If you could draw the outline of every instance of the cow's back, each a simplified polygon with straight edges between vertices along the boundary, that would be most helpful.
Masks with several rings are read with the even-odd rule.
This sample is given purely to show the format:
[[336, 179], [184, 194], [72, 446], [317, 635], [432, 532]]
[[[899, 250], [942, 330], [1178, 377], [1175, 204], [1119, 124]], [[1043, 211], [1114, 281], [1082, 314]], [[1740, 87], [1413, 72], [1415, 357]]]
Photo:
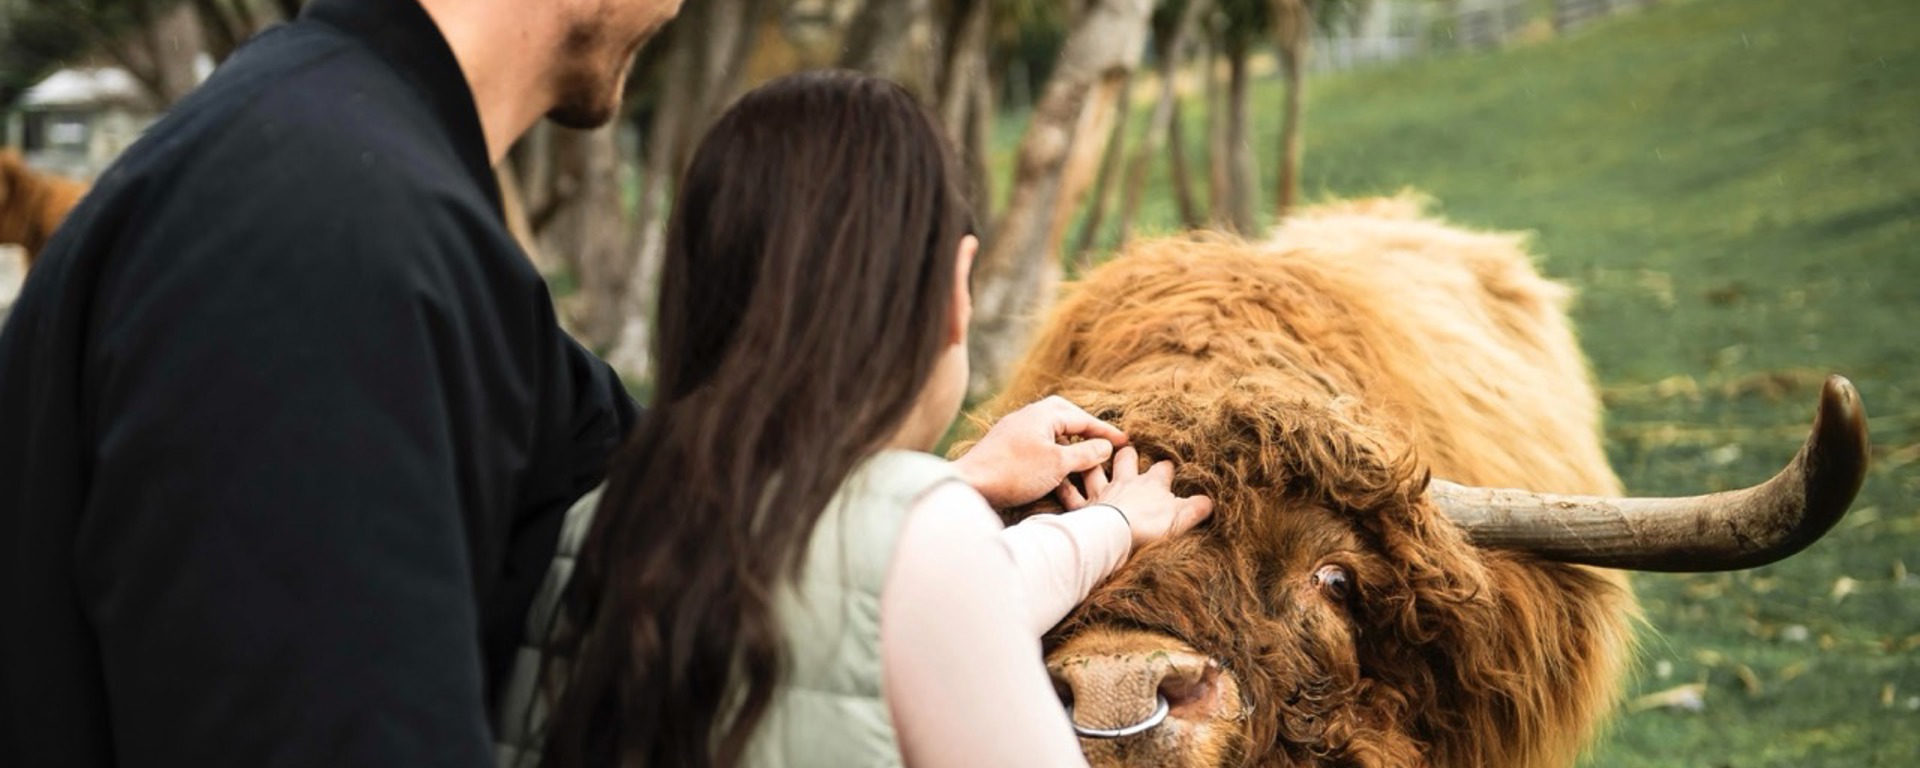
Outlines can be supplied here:
[[1569, 290], [1538, 275], [1518, 234], [1470, 232], [1420, 215], [1420, 203], [1405, 197], [1328, 204], [1300, 212], [1261, 244], [1214, 236], [1141, 241], [1073, 287], [1053, 313], [997, 405], [1013, 406], [1093, 380], [1103, 389], [1157, 390], [1266, 389], [1278, 398], [1324, 403], [1351, 396], [1405, 435], [1434, 474], [1459, 483], [1578, 493], [1613, 493], [1619, 488], [1600, 444], [1598, 399], [1565, 313]]
[[1591, 375], [1566, 315], [1570, 289], [1539, 276], [1519, 234], [1475, 232], [1419, 216], [1419, 205], [1406, 197], [1330, 205], [1308, 211], [1277, 229], [1271, 245], [1289, 258], [1322, 262], [1321, 267], [1339, 275], [1342, 302], [1371, 317], [1383, 349], [1357, 364], [1369, 374], [1362, 383], [1368, 403], [1387, 410], [1416, 433], [1410, 436], [1435, 474], [1460, 483], [1573, 493], [1615, 493], [1620, 490], [1599, 438], [1600, 410]]

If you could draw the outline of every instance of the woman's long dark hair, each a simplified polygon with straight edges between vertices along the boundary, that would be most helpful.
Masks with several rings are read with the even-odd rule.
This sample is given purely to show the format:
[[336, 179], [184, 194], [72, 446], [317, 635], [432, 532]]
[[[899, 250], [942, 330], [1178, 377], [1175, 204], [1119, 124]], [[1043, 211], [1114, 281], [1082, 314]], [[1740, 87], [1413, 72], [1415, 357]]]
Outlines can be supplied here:
[[548, 684], [565, 681], [548, 730], [548, 766], [734, 766], [784, 674], [782, 635], [772, 608], [776, 590], [797, 576], [812, 532], [841, 481], [901, 427], [947, 345], [958, 244], [971, 225], [947, 143], [927, 111], [907, 91], [887, 81], [850, 73], [817, 72], [785, 77], [749, 93], [716, 122], [693, 156], [668, 232], [657, 329], [655, 396], [617, 462], [562, 606], [560, 642], [547, 663]]

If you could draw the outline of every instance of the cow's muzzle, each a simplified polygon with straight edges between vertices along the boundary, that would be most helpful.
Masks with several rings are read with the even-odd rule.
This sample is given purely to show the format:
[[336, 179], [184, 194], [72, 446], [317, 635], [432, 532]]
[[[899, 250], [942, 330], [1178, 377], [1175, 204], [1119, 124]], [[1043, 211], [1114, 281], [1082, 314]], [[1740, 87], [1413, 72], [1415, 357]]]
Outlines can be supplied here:
[[1170, 647], [1166, 637], [1129, 632], [1073, 640], [1050, 656], [1047, 666], [1076, 734], [1085, 739], [1121, 739], [1168, 728], [1200, 726], [1224, 720], [1239, 720], [1243, 707], [1236, 682], [1213, 658], [1182, 648]]

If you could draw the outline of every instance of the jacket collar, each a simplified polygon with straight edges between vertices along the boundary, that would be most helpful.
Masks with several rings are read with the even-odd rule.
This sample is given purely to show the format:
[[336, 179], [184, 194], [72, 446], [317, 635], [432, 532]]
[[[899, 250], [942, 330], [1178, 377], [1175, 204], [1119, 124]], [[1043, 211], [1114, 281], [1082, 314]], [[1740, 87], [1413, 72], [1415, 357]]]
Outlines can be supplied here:
[[320, 22], [336, 28], [368, 45], [423, 95], [453, 145], [454, 150], [476, 186], [481, 189], [497, 215], [503, 210], [497, 181], [491, 169], [486, 142], [474, 98], [457, 59], [430, 15], [414, 0], [314, 0], [303, 10], [299, 20]]

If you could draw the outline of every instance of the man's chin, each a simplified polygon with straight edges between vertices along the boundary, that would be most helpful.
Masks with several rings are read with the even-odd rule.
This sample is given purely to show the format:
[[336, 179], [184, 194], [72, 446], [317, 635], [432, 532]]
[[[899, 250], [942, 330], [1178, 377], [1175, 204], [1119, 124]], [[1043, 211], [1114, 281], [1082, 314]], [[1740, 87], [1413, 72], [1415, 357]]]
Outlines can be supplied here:
[[606, 126], [614, 119], [618, 104], [602, 101], [593, 103], [575, 103], [563, 104], [548, 112], [547, 117], [556, 124], [566, 128], [578, 130], [593, 130]]
[[549, 119], [564, 127], [581, 130], [591, 130], [605, 126], [616, 117], [620, 109], [625, 83], [624, 73], [610, 85], [603, 79], [593, 86], [568, 89], [555, 107], [546, 114]]
[[591, 130], [605, 126], [615, 118], [620, 110], [634, 58], [631, 51], [621, 59], [613, 77], [589, 78], [583, 77], [573, 82], [576, 87], [563, 89], [561, 101], [546, 114], [550, 120], [564, 127], [581, 130]]

